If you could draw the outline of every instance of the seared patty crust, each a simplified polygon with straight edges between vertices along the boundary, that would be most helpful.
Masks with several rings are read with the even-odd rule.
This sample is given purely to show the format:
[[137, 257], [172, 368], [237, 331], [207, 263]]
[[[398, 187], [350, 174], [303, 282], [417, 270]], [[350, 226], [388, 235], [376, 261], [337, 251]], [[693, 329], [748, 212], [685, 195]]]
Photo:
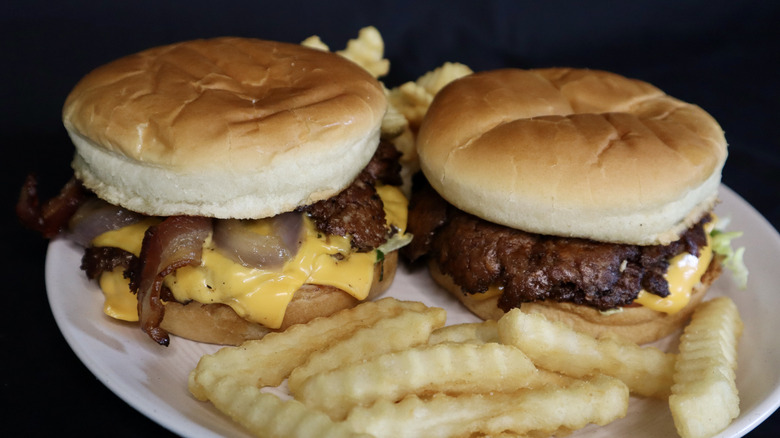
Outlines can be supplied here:
[[378, 149], [368, 164], [350, 186], [332, 198], [326, 199], [300, 209], [311, 216], [318, 230], [327, 234], [346, 236], [351, 236], [353, 248], [362, 252], [370, 251], [384, 243], [393, 232], [387, 229], [383, 203], [374, 186], [377, 181], [390, 185], [402, 185], [400, 173], [401, 167], [399, 163], [400, 153], [391, 143], [380, 142]]
[[602, 311], [630, 305], [642, 289], [662, 297], [669, 295], [669, 287], [664, 275], [668, 268], [668, 260], [679, 253], [687, 252], [698, 256], [700, 247], [706, 245], [706, 233], [703, 225], [712, 219], [709, 215], [690, 228], [676, 241], [668, 245], [643, 246], [600, 242], [586, 239], [539, 235], [525, 232], [489, 222], [462, 211], [449, 204], [427, 185], [418, 188], [410, 201], [408, 231], [416, 238], [400, 252], [412, 262], [422, 257], [432, 257], [442, 272], [450, 276], [466, 294], [485, 293], [492, 285], [504, 289], [497, 305], [505, 312], [525, 302], [550, 300], [586, 305]]

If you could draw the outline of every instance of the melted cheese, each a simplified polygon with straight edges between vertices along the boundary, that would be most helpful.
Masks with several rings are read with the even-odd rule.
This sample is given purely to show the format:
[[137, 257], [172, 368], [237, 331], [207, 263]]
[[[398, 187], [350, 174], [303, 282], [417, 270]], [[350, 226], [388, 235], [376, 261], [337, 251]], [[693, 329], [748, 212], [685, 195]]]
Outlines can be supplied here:
[[488, 290], [483, 293], [476, 293], [471, 295], [471, 298], [478, 301], [486, 300], [500, 295], [503, 293], [503, 286], [491, 285]]
[[[294, 259], [289, 261], [280, 269], [261, 269], [247, 268], [234, 262], [217, 251], [210, 239], [205, 243], [201, 266], [181, 268], [165, 278], [165, 285], [169, 287], [177, 301], [184, 302], [194, 300], [203, 303], [221, 303], [229, 305], [242, 317], [275, 329], [281, 325], [287, 305], [292, 299], [294, 292], [306, 283], [331, 285], [342, 289], [359, 299], [365, 299], [372, 283], [376, 256], [375, 252], [350, 254], [351, 247], [349, 239], [331, 236], [321, 236], [310, 219], [305, 218], [305, 238]], [[340, 260], [335, 255], [345, 258]]]
[[148, 218], [134, 224], [115, 230], [106, 232], [94, 238], [91, 242], [93, 246], [102, 247], [116, 247], [132, 253], [138, 257], [141, 251], [142, 241], [146, 230], [150, 227], [159, 223], [161, 219], [153, 218]]
[[[137, 306], [138, 302], [136, 296], [129, 291], [129, 280], [124, 277], [122, 268], [118, 268], [111, 272], [104, 272], [99, 279], [99, 285], [105, 296], [103, 311], [107, 315], [116, 319], [128, 321], [138, 321]], [[116, 247], [131, 252], [137, 256], [140, 254], [143, 237], [147, 228], [160, 222], [158, 218], [149, 218], [134, 224], [124, 227], [118, 230], [110, 231], [97, 236], [91, 243], [96, 246]]]
[[709, 232], [707, 232], [708, 243], [706, 247], [700, 248], [700, 257], [687, 253], [679, 254], [670, 260], [670, 264], [665, 277], [669, 285], [669, 295], [663, 298], [643, 290], [633, 302], [657, 311], [669, 314], [674, 314], [686, 306], [690, 300], [693, 288], [698, 284], [706, 271], [713, 257], [710, 243]]
[[[348, 237], [326, 236], [318, 233], [310, 219], [304, 218], [305, 237], [295, 258], [276, 269], [259, 269], [247, 268], [234, 262], [217, 251], [210, 238], [205, 242], [201, 266], [181, 268], [165, 278], [165, 285], [170, 288], [177, 301], [185, 302], [192, 300], [204, 303], [223, 303], [229, 305], [242, 317], [275, 329], [281, 325], [286, 308], [296, 290], [304, 284], [314, 284], [334, 286], [362, 300], [368, 295], [373, 280], [374, 266], [377, 260], [377, 252], [353, 253]], [[101, 275], [100, 284], [106, 299], [104, 310], [110, 317], [137, 322], [137, 301], [122, 277], [121, 270]], [[139, 254], [144, 230], [153, 223], [127, 227], [98, 236], [92, 243], [97, 246], [115, 246]], [[387, 222], [403, 232], [407, 221], [407, 200], [398, 188], [391, 186], [378, 186], [377, 190], [384, 203]], [[264, 231], [266, 221], [258, 220], [251, 225], [260, 233]]]
[[386, 218], [386, 222], [391, 225], [396, 227], [400, 233], [404, 233], [407, 225], [408, 211], [408, 201], [404, 195], [398, 187], [385, 185], [377, 185], [376, 190], [383, 202]]
[[113, 318], [126, 321], [138, 321], [138, 301], [135, 295], [130, 292], [129, 283], [129, 279], [124, 278], [122, 268], [109, 272], [104, 272], [99, 279], [99, 285], [104, 295], [104, 301], [103, 312], [107, 315]]

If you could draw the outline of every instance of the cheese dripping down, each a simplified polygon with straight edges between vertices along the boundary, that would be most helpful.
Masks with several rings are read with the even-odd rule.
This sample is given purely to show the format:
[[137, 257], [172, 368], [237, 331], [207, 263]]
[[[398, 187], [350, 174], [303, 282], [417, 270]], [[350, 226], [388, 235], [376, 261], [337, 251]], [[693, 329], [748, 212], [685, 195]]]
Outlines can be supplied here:
[[[329, 285], [343, 290], [360, 300], [365, 299], [373, 282], [374, 266], [378, 259], [376, 250], [363, 253], [352, 252], [349, 237], [328, 236], [318, 232], [309, 218], [305, 217], [303, 242], [295, 257], [279, 268], [273, 269], [248, 268], [234, 262], [217, 251], [210, 237], [205, 241], [201, 266], [181, 268], [165, 278], [164, 283], [172, 292], [178, 302], [193, 300], [203, 303], [222, 303], [228, 305], [243, 318], [273, 328], [281, 326], [287, 305], [292, 299], [295, 291], [305, 284]], [[129, 321], [138, 321], [137, 301], [120, 269], [100, 275], [99, 283], [105, 297], [104, 313], [114, 318]], [[114, 246], [138, 255], [145, 230], [160, 220], [150, 218], [139, 223], [100, 235], [91, 242], [95, 246]], [[385, 206], [386, 222], [400, 233], [405, 233], [407, 219], [407, 200], [400, 190], [393, 186], [380, 185], [376, 189]], [[261, 220], [253, 221], [262, 229]]]

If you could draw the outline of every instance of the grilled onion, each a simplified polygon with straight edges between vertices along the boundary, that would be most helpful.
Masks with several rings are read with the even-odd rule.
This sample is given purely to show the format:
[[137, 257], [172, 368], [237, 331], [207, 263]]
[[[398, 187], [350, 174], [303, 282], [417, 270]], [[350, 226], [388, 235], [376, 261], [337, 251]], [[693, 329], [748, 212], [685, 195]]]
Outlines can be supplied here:
[[256, 220], [247, 220], [227, 219], [215, 221], [213, 240], [219, 252], [245, 267], [258, 268], [279, 267], [296, 255], [302, 241], [303, 223], [302, 213], [284, 213], [273, 217]]
[[115, 205], [110, 204], [98, 198], [94, 197], [83, 202], [70, 219], [68, 226], [70, 233], [70, 238], [82, 246], [89, 246], [90, 242], [98, 235], [130, 225], [143, 219], [142, 215]]

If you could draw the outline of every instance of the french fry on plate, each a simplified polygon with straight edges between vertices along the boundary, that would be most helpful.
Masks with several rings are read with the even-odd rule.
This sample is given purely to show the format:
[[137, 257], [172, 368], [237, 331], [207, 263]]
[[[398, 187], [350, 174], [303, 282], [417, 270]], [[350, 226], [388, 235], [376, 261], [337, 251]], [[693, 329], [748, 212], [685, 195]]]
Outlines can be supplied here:
[[541, 314], [535, 313], [531, 314], [522, 312], [518, 309], [512, 309], [498, 321], [499, 337], [502, 343], [518, 346], [538, 367], [573, 377], [582, 378], [597, 374], [605, 374], [619, 379], [625, 382], [632, 394], [662, 398], [666, 398], [670, 393], [676, 355], [664, 352], [654, 347], [642, 347], [637, 344], [615, 338], [595, 338], [589, 335], [575, 331], [563, 323], [548, 320]]
[[735, 370], [737, 366], [737, 343], [743, 329], [743, 325], [737, 307], [729, 297], [719, 297], [703, 303], [694, 311], [691, 321], [686, 327], [680, 341], [680, 352], [675, 366], [674, 381], [669, 403], [675, 425], [682, 438], [702, 438], [714, 435], [729, 425], [739, 414], [739, 397], [735, 381]]

